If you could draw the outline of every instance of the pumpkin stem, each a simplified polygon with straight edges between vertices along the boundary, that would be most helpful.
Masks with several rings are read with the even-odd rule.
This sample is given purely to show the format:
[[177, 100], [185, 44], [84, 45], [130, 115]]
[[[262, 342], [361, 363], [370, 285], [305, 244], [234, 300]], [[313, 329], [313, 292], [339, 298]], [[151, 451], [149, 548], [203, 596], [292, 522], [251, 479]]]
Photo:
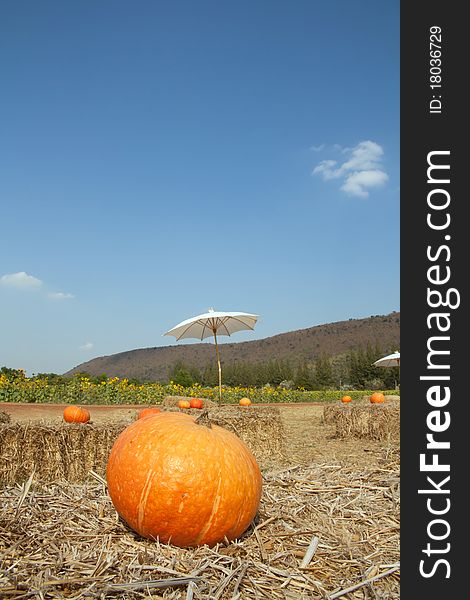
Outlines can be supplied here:
[[195, 419], [195, 423], [199, 425], [203, 425], [209, 427], [207, 428], [212, 428], [212, 423], [209, 417], [209, 414], [207, 409], [206, 409]]

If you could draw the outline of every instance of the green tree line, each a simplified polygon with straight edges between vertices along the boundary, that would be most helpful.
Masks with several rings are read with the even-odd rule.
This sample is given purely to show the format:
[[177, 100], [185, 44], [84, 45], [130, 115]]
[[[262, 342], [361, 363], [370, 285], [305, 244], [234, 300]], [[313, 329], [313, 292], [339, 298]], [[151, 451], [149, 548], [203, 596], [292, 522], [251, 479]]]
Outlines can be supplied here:
[[[240, 362], [222, 365], [223, 383], [230, 386], [248, 386], [261, 387], [268, 384], [274, 386], [283, 385], [293, 388], [309, 390], [336, 389], [394, 389], [399, 383], [399, 368], [385, 368], [373, 366], [373, 362], [392, 350], [383, 350], [376, 346], [368, 345], [351, 351], [344, 355], [335, 357], [319, 355], [312, 361], [304, 360], [294, 364], [286, 360], [273, 360], [266, 362]], [[168, 379], [180, 385], [187, 386], [198, 383], [204, 386], [214, 386], [218, 384], [218, 373], [215, 361], [202, 369], [179, 362], [170, 367]]]

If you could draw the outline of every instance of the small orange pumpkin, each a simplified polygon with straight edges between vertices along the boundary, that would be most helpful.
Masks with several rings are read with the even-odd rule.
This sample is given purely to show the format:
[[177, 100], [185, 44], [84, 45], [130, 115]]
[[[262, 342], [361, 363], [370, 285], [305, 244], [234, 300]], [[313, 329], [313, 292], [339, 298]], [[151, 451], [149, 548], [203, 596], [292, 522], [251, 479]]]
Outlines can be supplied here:
[[374, 392], [370, 397], [370, 402], [375, 404], [376, 403], [384, 403], [385, 401], [385, 395], [380, 392]]
[[240, 406], [250, 406], [251, 404], [251, 400], [249, 398], [245, 397], [243, 398], [241, 398], [239, 402]]
[[350, 396], [346, 395], [341, 398], [341, 402], [346, 403], [348, 403], [352, 401], [352, 398]]
[[262, 476], [256, 460], [250, 450], [234, 433], [214, 424], [209, 427], [199, 423], [192, 415], [168, 411], [132, 423], [119, 435], [110, 453], [107, 466], [107, 481], [109, 494], [116, 510], [123, 520], [141, 536], [182, 547], [193, 547], [205, 544], [212, 546], [225, 539], [232, 540], [239, 537], [249, 526], [257, 512], [262, 490]]
[[63, 417], [66, 422], [71, 423], [85, 423], [89, 422], [90, 418], [90, 414], [88, 410], [79, 406], [74, 405], [70, 405], [65, 408], [63, 412]]
[[190, 406], [192, 408], [202, 409], [204, 404], [202, 399], [198, 398], [191, 398], [190, 402], [189, 400]]
[[144, 418], [151, 415], [160, 413], [161, 411], [159, 408], [155, 407], [148, 407], [139, 411], [137, 418], [139, 419]]
[[178, 401], [178, 407], [181, 409], [185, 409], [190, 408], [190, 403], [188, 400], [184, 400], [182, 399]]

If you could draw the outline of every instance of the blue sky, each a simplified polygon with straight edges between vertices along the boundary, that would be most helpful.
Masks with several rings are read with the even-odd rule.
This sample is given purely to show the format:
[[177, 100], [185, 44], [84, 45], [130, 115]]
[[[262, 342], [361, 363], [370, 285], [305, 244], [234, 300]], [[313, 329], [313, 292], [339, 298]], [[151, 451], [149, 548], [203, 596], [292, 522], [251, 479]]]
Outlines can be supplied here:
[[3, 3], [0, 9], [0, 67], [2, 74], [0, 161], [1, 234], [0, 239], [0, 364], [33, 372], [63, 372], [93, 357], [139, 348], [176, 344], [162, 334], [180, 321], [214, 307], [218, 310], [240, 310], [261, 315], [254, 332], [241, 332], [222, 341], [245, 341], [319, 324], [399, 311], [399, 2], [298, 0], [218, 1], [83, 0], [72, 2], [26, 0]]

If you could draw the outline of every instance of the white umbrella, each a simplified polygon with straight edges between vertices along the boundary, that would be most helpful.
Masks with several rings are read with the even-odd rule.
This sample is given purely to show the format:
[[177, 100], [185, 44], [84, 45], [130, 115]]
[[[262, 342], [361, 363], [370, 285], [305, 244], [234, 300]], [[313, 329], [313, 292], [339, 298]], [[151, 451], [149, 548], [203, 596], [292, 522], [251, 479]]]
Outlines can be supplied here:
[[177, 340], [188, 338], [194, 338], [202, 340], [208, 337], [214, 337], [218, 365], [219, 381], [219, 403], [221, 400], [222, 387], [221, 380], [221, 369], [220, 358], [217, 340], [217, 335], [230, 335], [238, 331], [245, 330], [253, 330], [259, 315], [241, 312], [225, 312], [215, 311], [211, 308], [208, 313], [202, 314], [188, 319], [180, 323], [165, 333], [164, 335], [175, 336]]
[[[379, 359], [373, 363], [374, 366], [383, 367], [400, 367], [400, 352], [396, 351], [395, 352]], [[396, 386], [396, 380], [395, 382], [395, 388]]]
[[396, 351], [396, 352], [379, 359], [373, 363], [374, 366], [385, 367], [400, 367], [400, 352]]

